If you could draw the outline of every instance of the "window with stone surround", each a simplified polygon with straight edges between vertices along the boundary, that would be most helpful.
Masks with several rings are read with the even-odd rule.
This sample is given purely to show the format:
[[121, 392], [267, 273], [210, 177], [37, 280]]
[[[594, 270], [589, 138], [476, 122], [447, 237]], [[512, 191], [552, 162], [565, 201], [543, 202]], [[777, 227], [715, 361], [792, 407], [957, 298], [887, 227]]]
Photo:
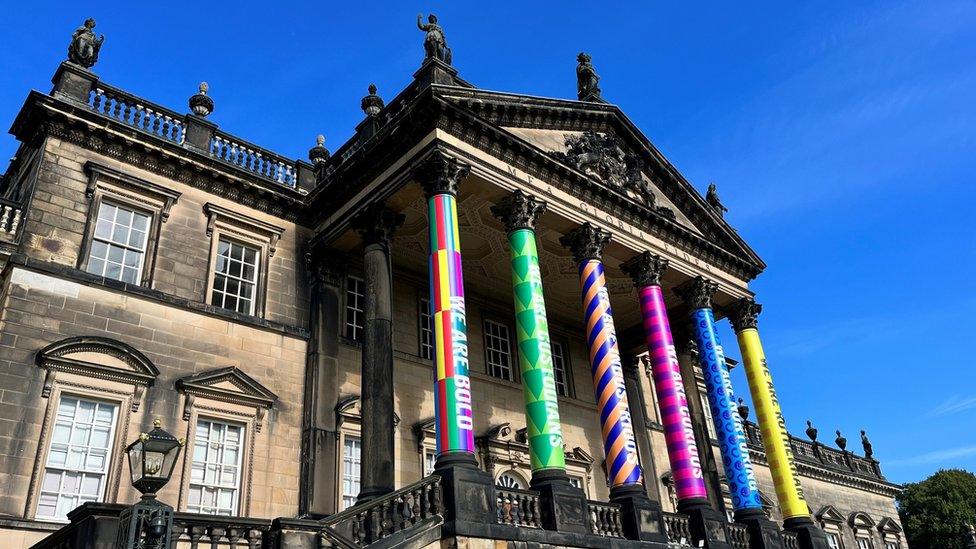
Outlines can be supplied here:
[[365, 294], [365, 283], [363, 279], [358, 277], [349, 275], [346, 279], [345, 302], [345, 337], [350, 340], [357, 341], [361, 341], [364, 324]]
[[343, 450], [341, 476], [341, 508], [345, 509], [355, 505], [360, 489], [362, 446], [360, 437], [346, 434], [343, 438]]
[[206, 233], [212, 240], [206, 296], [210, 305], [250, 316], [264, 317], [269, 266], [284, 229], [245, 214], [208, 202], [203, 208], [208, 218]]
[[551, 340], [553, 371], [557, 393], [561, 396], [572, 397], [572, 385], [570, 379], [570, 370], [569, 355], [566, 347], [562, 341]]
[[118, 407], [114, 404], [62, 394], [59, 401], [41, 481], [41, 487], [36, 510], [36, 517], [42, 519], [67, 520], [67, 513], [83, 503], [102, 501], [105, 495], [109, 468], [114, 453], [113, 444]]
[[426, 297], [419, 298], [418, 313], [419, 339], [419, 356], [424, 359], [432, 360], [434, 356], [434, 349], [433, 318], [431, 315], [431, 303], [430, 299]]
[[715, 440], [717, 436], [713, 420], [712, 412], [709, 403], [706, 389], [700, 386], [699, 389], [700, 393], [699, 394], [703, 409], [708, 434], [711, 440]]
[[513, 362], [509, 327], [505, 324], [495, 321], [486, 319], [484, 323], [484, 333], [487, 373], [491, 376], [509, 381], [514, 381]]
[[857, 545], [858, 549], [874, 549], [873, 543], [870, 538], [862, 536], [858, 536], [855, 538]]
[[886, 541], [885, 544], [885, 549], [900, 549], [900, 543], [897, 541]]
[[79, 255], [78, 268], [95, 275], [136, 285], [151, 286], [155, 260], [155, 252], [161, 225], [167, 220], [171, 207], [181, 197], [179, 193], [153, 183], [137, 178], [115, 169], [89, 161], [84, 168], [89, 176], [87, 191], [89, 206], [87, 229]]
[[187, 511], [197, 513], [228, 516], [234, 516], [238, 514], [245, 427], [241, 425], [203, 418], [198, 418], [196, 423], [187, 503]]
[[827, 537], [828, 545], [831, 549], [842, 549], [841, 539], [839, 534], [835, 532], [831, 531], [825, 531], [826, 537]]
[[258, 248], [238, 243], [221, 237], [218, 241], [216, 261], [212, 286], [211, 304], [220, 307], [248, 315], [254, 315], [260, 262], [260, 252]]

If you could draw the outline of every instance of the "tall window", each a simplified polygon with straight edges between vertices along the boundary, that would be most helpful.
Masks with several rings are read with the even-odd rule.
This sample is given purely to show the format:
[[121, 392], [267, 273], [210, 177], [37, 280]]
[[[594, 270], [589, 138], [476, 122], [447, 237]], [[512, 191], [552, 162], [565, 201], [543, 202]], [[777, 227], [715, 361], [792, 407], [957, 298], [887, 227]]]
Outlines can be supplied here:
[[873, 545], [870, 539], [865, 537], [859, 537], [861, 536], [855, 538], [857, 543], [858, 549], [873, 549]]
[[349, 339], [359, 341], [362, 336], [364, 321], [364, 316], [365, 298], [364, 289], [365, 285], [363, 279], [351, 276], [346, 277], [345, 330], [345, 336]]
[[700, 386], [700, 395], [705, 417], [707, 429], [710, 439], [716, 439], [717, 437], [716, 431], [714, 426], [712, 413], [707, 396], [704, 390]]
[[352, 506], [356, 503], [360, 490], [361, 458], [362, 447], [360, 438], [355, 436], [345, 435], [344, 440], [342, 471], [342, 508], [344, 509]]
[[244, 245], [221, 238], [218, 242], [212, 297], [212, 305], [249, 315], [254, 315], [260, 251], [256, 248]]
[[434, 348], [432, 319], [431, 312], [431, 301], [427, 298], [421, 298], [419, 302], [419, 356], [424, 359], [432, 360]]
[[87, 264], [87, 272], [133, 284], [138, 284], [141, 279], [151, 216], [120, 206], [102, 200], [99, 208]]
[[59, 403], [39, 497], [36, 516], [42, 518], [65, 520], [68, 512], [82, 503], [100, 501], [104, 496], [110, 459], [116, 419], [116, 406], [109, 404], [67, 396], [61, 396]]
[[832, 549], [841, 549], [839, 538], [837, 534], [833, 532], [825, 532], [826, 538], [827, 536], [828, 546]]
[[508, 327], [503, 324], [489, 320], [485, 320], [485, 344], [487, 356], [488, 375], [511, 381], [513, 377], [511, 347]]
[[232, 516], [238, 513], [240, 487], [243, 440], [243, 426], [215, 421], [199, 419], [196, 426], [188, 498], [187, 511], [217, 515]]
[[570, 396], [568, 374], [567, 369], [568, 360], [565, 348], [560, 342], [553, 341], [551, 346], [552, 348], [552, 363], [557, 393], [561, 396]]
[[886, 541], [885, 544], [885, 549], [900, 549], [900, 543], [896, 541]]
[[424, 449], [424, 476], [428, 476], [433, 474], [436, 463], [436, 451], [429, 449]]

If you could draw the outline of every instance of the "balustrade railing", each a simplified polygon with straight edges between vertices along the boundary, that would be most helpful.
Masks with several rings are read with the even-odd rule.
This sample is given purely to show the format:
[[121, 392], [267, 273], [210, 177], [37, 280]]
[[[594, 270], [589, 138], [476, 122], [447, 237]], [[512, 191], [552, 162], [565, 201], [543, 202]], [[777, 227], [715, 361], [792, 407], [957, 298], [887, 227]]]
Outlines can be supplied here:
[[590, 529], [591, 533], [601, 536], [623, 538], [623, 532], [619, 505], [589, 500], [587, 506], [590, 522]]
[[[844, 451], [824, 445], [825, 444], [805, 440], [789, 435], [790, 447], [796, 461], [824, 467], [835, 470], [884, 480], [878, 460], [860, 456], [848, 451]], [[751, 421], [745, 421], [745, 429], [748, 447], [765, 452], [758, 425]]]
[[663, 513], [665, 532], [670, 543], [682, 545], [692, 545], [692, 538], [690, 528], [690, 520], [687, 515], [672, 513]]
[[265, 178], [270, 179], [284, 185], [294, 187], [297, 182], [297, 175], [295, 162], [272, 152], [259, 148], [253, 145], [237, 142], [229, 135], [217, 132], [210, 141], [210, 155], [214, 158], [218, 159]]
[[539, 493], [531, 491], [497, 487], [497, 523], [520, 527], [541, 528], [540, 520]]
[[182, 144], [185, 136], [185, 129], [182, 115], [160, 106], [152, 104], [142, 99], [125, 92], [99, 82], [89, 96], [89, 104], [94, 111], [129, 126], [178, 144]]
[[0, 239], [10, 241], [16, 237], [22, 221], [22, 210], [21, 206], [13, 202], [4, 199], [0, 199]]
[[416, 483], [381, 497], [362, 504], [358, 504], [321, 521], [320, 547], [363, 547], [416, 525], [428, 519], [441, 516], [440, 489], [440, 476], [430, 476]]
[[223, 517], [184, 513], [177, 513], [174, 518], [170, 541], [170, 549], [186, 548], [197, 549], [202, 546], [211, 548], [226, 547], [230, 549], [261, 549], [267, 540], [272, 521], [239, 517]]
[[800, 545], [797, 533], [789, 531], [782, 531], [782, 538], [785, 549], [799, 549]]
[[742, 524], [732, 523], [726, 524], [726, 529], [728, 540], [733, 549], [750, 549], [750, 536], [746, 526]]

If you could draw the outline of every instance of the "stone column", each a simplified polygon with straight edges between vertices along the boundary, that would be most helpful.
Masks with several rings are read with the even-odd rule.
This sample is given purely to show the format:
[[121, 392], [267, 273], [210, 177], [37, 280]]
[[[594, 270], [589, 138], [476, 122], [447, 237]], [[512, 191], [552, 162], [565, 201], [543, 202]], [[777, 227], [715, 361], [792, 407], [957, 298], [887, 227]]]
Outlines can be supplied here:
[[813, 521], [800, 482], [790, 444], [789, 435], [776, 394], [758, 332], [758, 317], [763, 307], [751, 298], [743, 298], [733, 306], [730, 320], [736, 333], [746, 372], [748, 384], [762, 436], [763, 445], [773, 479], [778, 501], [784, 517], [784, 528], [798, 532], [802, 548], [820, 549], [828, 547], [826, 537], [823, 532]]
[[658, 485], [658, 480], [649, 432], [649, 423], [648, 406], [644, 394], [641, 377], [646, 366], [643, 356], [632, 356], [623, 360], [623, 370], [625, 382], [625, 388], [627, 392], [631, 409], [633, 426], [642, 472], [642, 478], [647, 496], [655, 503], [659, 505], [661, 497]]
[[602, 430], [608, 477], [611, 487], [611, 501], [620, 503], [625, 534], [628, 538], [644, 540], [664, 540], [659, 504], [655, 507], [647, 495], [642, 482], [640, 463], [626, 387], [602, 260], [602, 251], [611, 236], [608, 232], [589, 223], [585, 223], [560, 239], [561, 243], [571, 250], [579, 268], [586, 337], [590, 352], [591, 370]]
[[676, 293], [685, 301], [691, 311], [691, 319], [704, 375], [715, 429], [719, 442], [725, 474], [728, 483], [736, 521], [744, 523], [749, 527], [753, 548], [780, 548], [782, 543], [778, 527], [765, 517], [741, 419], [736, 406], [724, 353], [716, 331], [711, 299], [719, 287], [716, 283], [699, 276], [676, 289]]
[[520, 370], [523, 387], [527, 433], [532, 474], [531, 486], [540, 492], [542, 521], [543, 528], [565, 532], [588, 533], [585, 494], [570, 484], [566, 471], [556, 386], [552, 363], [551, 344], [548, 328], [535, 231], [536, 220], [545, 210], [545, 203], [517, 189], [490, 209], [505, 224], [511, 253], [516, 330]]
[[707, 547], [721, 547], [722, 538], [713, 534], [720, 529], [723, 517], [710, 506], [707, 497], [701, 459], [695, 437], [694, 425], [671, 332], [660, 280], [668, 265], [668, 260], [645, 251], [621, 266], [632, 277], [638, 290], [644, 330], [655, 387], [661, 412], [679, 511], [690, 515], [693, 530], [697, 538], [705, 541]]
[[311, 336], [308, 346], [304, 386], [303, 421], [302, 425], [299, 515], [303, 517], [320, 518], [336, 512], [336, 471], [338, 456], [335, 408], [339, 397], [338, 363], [339, 343], [341, 290], [342, 278], [337, 254], [328, 249], [306, 256], [310, 288], [310, 315], [309, 328]]
[[392, 279], [390, 240], [394, 231], [403, 223], [404, 216], [379, 205], [368, 208], [354, 220], [354, 225], [362, 237], [364, 245], [363, 259], [365, 294], [363, 337], [361, 351], [361, 432], [362, 446], [361, 489], [356, 502], [363, 502], [393, 492], [395, 483], [394, 426]]
[[455, 522], [494, 523], [496, 504], [492, 477], [478, 468], [475, 453], [471, 384], [469, 376], [464, 294], [456, 200], [459, 185], [471, 169], [439, 149], [434, 149], [414, 170], [413, 176], [422, 185], [428, 204], [430, 247], [430, 293], [431, 313], [434, 336], [434, 395], [437, 456], [434, 472], [442, 477], [446, 520]]

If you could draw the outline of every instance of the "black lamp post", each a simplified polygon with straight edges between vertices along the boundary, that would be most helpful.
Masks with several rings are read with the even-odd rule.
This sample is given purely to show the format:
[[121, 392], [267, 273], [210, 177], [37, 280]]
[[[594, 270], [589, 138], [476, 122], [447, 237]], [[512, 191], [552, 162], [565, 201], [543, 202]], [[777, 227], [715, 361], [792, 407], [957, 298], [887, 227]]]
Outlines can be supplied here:
[[142, 498], [132, 506], [123, 510], [119, 518], [119, 533], [117, 547], [121, 549], [165, 549], [169, 548], [173, 519], [173, 507], [156, 500], [156, 494], [170, 479], [183, 443], [161, 428], [158, 418], [154, 423], [154, 429], [148, 433], [144, 433], [126, 449], [130, 467], [132, 485], [142, 493]]

